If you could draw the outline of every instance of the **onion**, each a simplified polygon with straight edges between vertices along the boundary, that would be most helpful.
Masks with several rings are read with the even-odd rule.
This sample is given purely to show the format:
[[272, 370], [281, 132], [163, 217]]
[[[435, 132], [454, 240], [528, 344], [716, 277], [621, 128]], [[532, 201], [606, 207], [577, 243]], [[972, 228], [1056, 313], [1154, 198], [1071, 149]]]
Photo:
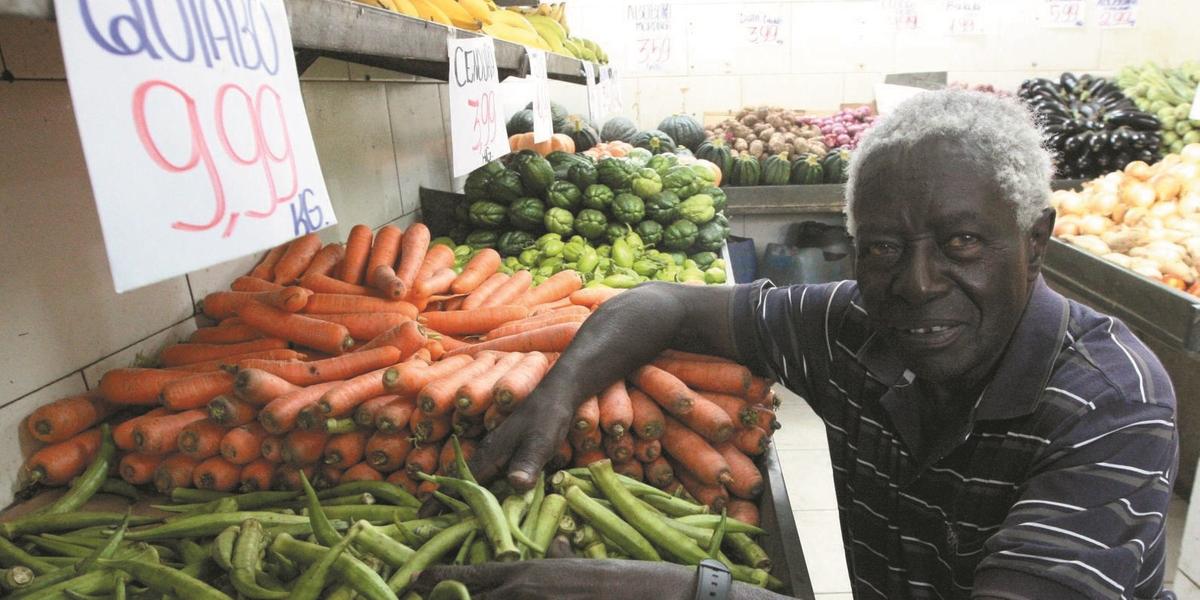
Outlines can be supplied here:
[[1130, 207], [1124, 214], [1122, 220], [1123, 223], [1130, 226], [1137, 225], [1141, 222], [1146, 215], [1147, 210], [1143, 207]]
[[1100, 238], [1093, 235], [1077, 235], [1064, 238], [1070, 243], [1088, 252], [1102, 256], [1111, 252], [1111, 250]]
[[1174, 201], [1160, 201], [1149, 207], [1149, 215], [1153, 217], [1164, 219], [1177, 214], [1178, 203]]
[[1118, 195], [1114, 192], [1104, 192], [1093, 195], [1091, 199], [1091, 212], [1106, 216], [1111, 215], [1119, 204]]
[[1200, 213], [1200, 191], [1185, 193], [1180, 199], [1178, 203], [1178, 212], [1184, 216]]
[[1152, 261], [1145, 259], [1133, 259], [1128, 268], [1138, 274], [1157, 280], [1162, 279], [1162, 274], [1157, 265]]
[[1138, 181], [1131, 181], [1125, 183], [1121, 192], [1121, 201], [1133, 208], [1144, 208], [1149, 206], [1155, 202], [1156, 198], [1156, 193], [1154, 188], [1148, 184]]
[[1143, 161], [1134, 161], [1125, 166], [1124, 173], [1136, 179], [1144, 181], [1150, 178], [1152, 174], [1149, 165]]
[[1081, 217], [1079, 224], [1080, 233], [1086, 235], [1099, 235], [1111, 229], [1114, 225], [1110, 220], [1102, 216], [1095, 214], [1086, 214]]
[[1180, 153], [1182, 158], [1186, 161], [1193, 163], [1200, 163], [1200, 144], [1187, 144]]
[[1182, 186], [1182, 182], [1176, 177], [1168, 173], [1155, 177], [1151, 181], [1156, 197], [1159, 202], [1164, 202], [1176, 200], [1181, 192]]
[[1118, 265], [1127, 268], [1129, 268], [1133, 261], [1133, 259], [1127, 255], [1115, 252], [1113, 252], [1101, 256], [1101, 258]]
[[1058, 199], [1058, 210], [1063, 213], [1068, 214], [1081, 215], [1086, 213], [1087, 209], [1087, 201], [1079, 194], [1072, 192], [1066, 192], [1061, 194], [1056, 194], [1054, 197]]

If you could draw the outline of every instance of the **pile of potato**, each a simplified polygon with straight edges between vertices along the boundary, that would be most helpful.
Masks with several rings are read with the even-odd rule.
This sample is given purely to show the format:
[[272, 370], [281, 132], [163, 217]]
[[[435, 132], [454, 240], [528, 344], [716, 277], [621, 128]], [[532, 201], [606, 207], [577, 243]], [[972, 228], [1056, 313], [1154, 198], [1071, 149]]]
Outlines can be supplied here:
[[810, 123], [804, 112], [776, 107], [759, 106], [743, 108], [732, 117], [726, 119], [717, 125], [706, 129], [706, 139], [720, 138], [726, 140], [732, 149], [739, 152], [746, 152], [758, 159], [787, 152], [791, 158], [808, 153], [821, 158], [829, 151], [822, 139], [822, 132], [817, 125]]

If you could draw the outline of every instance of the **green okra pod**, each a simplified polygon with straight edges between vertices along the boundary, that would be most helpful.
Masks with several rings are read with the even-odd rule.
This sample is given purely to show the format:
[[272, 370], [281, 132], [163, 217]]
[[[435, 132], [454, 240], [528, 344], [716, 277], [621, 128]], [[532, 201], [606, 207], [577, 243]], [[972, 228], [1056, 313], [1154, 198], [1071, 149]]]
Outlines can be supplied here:
[[158, 564], [128, 559], [99, 559], [98, 564], [103, 567], [123, 571], [152, 590], [190, 600], [232, 600], [228, 595], [202, 581], [171, 567]]
[[347, 534], [336, 543], [318, 560], [308, 567], [287, 595], [295, 600], [316, 600], [325, 587], [331, 570], [335, 563], [355, 539], [360, 531], [357, 527], [352, 527]]
[[288, 591], [266, 588], [258, 584], [257, 575], [262, 567], [262, 560], [265, 553], [266, 539], [261, 523], [253, 519], [248, 519], [242, 524], [234, 546], [231, 564], [230, 578], [233, 585], [241, 595], [258, 600], [281, 600], [288, 597]]
[[397, 485], [383, 481], [357, 481], [344, 483], [329, 489], [318, 491], [318, 498], [324, 499], [355, 494], [370, 493], [378, 503], [417, 508], [421, 507], [421, 502], [401, 487]]
[[33, 514], [42, 515], [59, 515], [78, 510], [103, 486], [113, 465], [116, 449], [112, 439], [110, 426], [105, 422], [101, 427], [101, 443], [96, 455], [84, 472], [75, 479], [68, 491], [52, 503], [38, 510]]
[[354, 525], [360, 529], [355, 544], [357, 548], [377, 557], [386, 564], [394, 568], [400, 567], [411, 558], [415, 551], [407, 546], [385, 534], [382, 529], [373, 525], [366, 521], [359, 521]]
[[637, 559], [657, 561], [661, 559], [658, 553], [642, 533], [611, 511], [601, 506], [577, 487], [567, 489], [566, 499], [572, 511], [582, 516], [594, 528], [612, 540], [630, 556]]
[[[45, 514], [31, 515], [0, 523], [0, 536], [11, 539], [22, 534], [37, 534], [69, 531], [99, 525], [113, 526], [122, 523], [126, 513], [77, 511], [63, 514]], [[131, 525], [140, 525], [158, 522], [161, 519], [154, 517], [135, 517], [130, 520]]]
[[10, 568], [0, 569], [0, 590], [9, 592], [29, 586], [35, 579], [35, 574], [31, 569], [18, 565]]
[[[397, 600], [396, 595], [378, 573], [351, 555], [343, 553], [334, 563], [334, 571], [342, 582], [351, 587], [365, 600]], [[288, 534], [281, 534], [276, 536], [271, 545], [272, 551], [289, 559], [307, 565], [315, 562], [330, 550], [320, 545], [299, 541]]]
[[255, 519], [265, 527], [284, 526], [294, 527], [304, 533], [312, 532], [308, 517], [296, 515], [287, 515], [264, 511], [240, 511], [229, 513], [218, 513], [184, 518], [150, 528], [132, 531], [127, 534], [127, 539], [149, 541], [190, 537], [207, 537], [215, 535], [231, 525], [238, 525], [249, 519]]
[[[530, 537], [534, 542], [533, 548], [539, 548], [546, 549], [557, 531], [560, 519], [565, 515], [567, 504], [565, 497], [559, 494], [548, 494], [544, 498]], [[533, 556], [539, 558], [545, 555], [543, 551], [532, 550]]]
[[[487, 489], [477, 484], [468, 481], [441, 476], [432, 476], [422, 473], [417, 475], [423, 480], [430, 481], [458, 493], [471, 508], [474, 515], [492, 545], [496, 560], [503, 562], [518, 559], [520, 553], [513, 540], [514, 533], [509, 527], [497, 498]], [[533, 541], [526, 542], [533, 546]]]
[[230, 525], [220, 532], [215, 538], [211, 547], [211, 554], [214, 561], [218, 566], [227, 572], [232, 571], [233, 567], [232, 562], [233, 551], [241, 528], [237, 525]]
[[457, 524], [446, 529], [435, 536], [415, 552], [412, 558], [389, 578], [388, 584], [392, 591], [398, 594], [404, 591], [408, 588], [416, 574], [433, 564], [459, 545], [470, 533], [481, 526], [476, 517], [470, 517]]

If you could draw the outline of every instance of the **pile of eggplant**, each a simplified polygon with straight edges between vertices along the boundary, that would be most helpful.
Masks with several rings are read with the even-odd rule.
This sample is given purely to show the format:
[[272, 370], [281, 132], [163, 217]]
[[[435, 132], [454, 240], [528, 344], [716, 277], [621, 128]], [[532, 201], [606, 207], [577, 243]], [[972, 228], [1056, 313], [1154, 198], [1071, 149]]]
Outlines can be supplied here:
[[1139, 160], [1151, 164], [1160, 159], [1161, 123], [1153, 114], [1139, 110], [1114, 82], [1085, 74], [1078, 76], [1065, 72], [1058, 81], [1041, 78], [1026, 80], [1021, 86], [1017, 96], [1033, 110], [1046, 138], [1046, 146], [1055, 154], [1057, 177], [1073, 179], [1093, 178], [1114, 170], [1123, 169], [1128, 163]]

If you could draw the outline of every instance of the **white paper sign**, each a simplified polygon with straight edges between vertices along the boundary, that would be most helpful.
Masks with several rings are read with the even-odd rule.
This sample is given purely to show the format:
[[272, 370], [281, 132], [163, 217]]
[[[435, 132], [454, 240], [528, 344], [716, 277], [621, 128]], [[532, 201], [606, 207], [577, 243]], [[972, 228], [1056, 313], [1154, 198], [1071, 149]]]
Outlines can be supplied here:
[[915, 0], [882, 0], [882, 9], [890, 18], [896, 31], [915, 31], [919, 29], [921, 25], [921, 20]]
[[1189, 115], [1189, 120], [1200, 120], [1200, 86], [1198, 86]]
[[599, 67], [597, 90], [600, 105], [602, 109], [602, 118], [593, 121], [598, 125], [605, 119], [612, 115], [621, 113], [622, 107], [618, 81], [614, 69], [608, 65], [603, 65]]
[[533, 125], [534, 142], [540, 143], [550, 139], [553, 134], [553, 128], [546, 63], [546, 55], [544, 51], [526, 47], [529, 64], [530, 73], [529, 77], [533, 85]]
[[588, 61], [582, 61], [582, 67], [584, 72], [589, 120], [594, 123], [598, 123], [603, 119], [604, 113], [594, 64]]
[[1042, 0], [1039, 18], [1042, 27], [1049, 28], [1082, 28], [1086, 25], [1085, 0]]
[[264, 249], [336, 223], [313, 143], [300, 91], [287, 16], [281, 0], [242, 0], [238, 10], [211, 12], [204, 26], [174, 0], [144, 0], [134, 3], [105, 0], [56, 0], [56, 15], [72, 100], [116, 291], [123, 292]]
[[946, 0], [945, 5], [947, 20], [947, 34], [960, 36], [979, 35], [985, 33], [985, 8], [982, 0]]
[[1100, 28], [1132, 28], [1136, 26], [1136, 22], [1139, 0], [1096, 0], [1097, 22]]
[[484, 36], [464, 39], [449, 38], [447, 44], [450, 61], [449, 80], [449, 97], [451, 118], [452, 172], [455, 177], [463, 176], [490, 161], [509, 153], [508, 138], [506, 127], [499, 114], [499, 81], [493, 38]]
[[754, 47], [765, 47], [782, 46], [786, 44], [786, 33], [784, 9], [781, 4], [746, 4], [738, 8], [738, 25], [741, 31], [740, 41], [743, 46]]
[[627, 49], [628, 54], [625, 66], [634, 74], [682, 74], [686, 72], [686, 52], [684, 46], [684, 28], [682, 23], [677, 23], [677, 6], [672, 2], [665, 0], [652, 1], [637, 1], [626, 4], [625, 20], [631, 45]]

